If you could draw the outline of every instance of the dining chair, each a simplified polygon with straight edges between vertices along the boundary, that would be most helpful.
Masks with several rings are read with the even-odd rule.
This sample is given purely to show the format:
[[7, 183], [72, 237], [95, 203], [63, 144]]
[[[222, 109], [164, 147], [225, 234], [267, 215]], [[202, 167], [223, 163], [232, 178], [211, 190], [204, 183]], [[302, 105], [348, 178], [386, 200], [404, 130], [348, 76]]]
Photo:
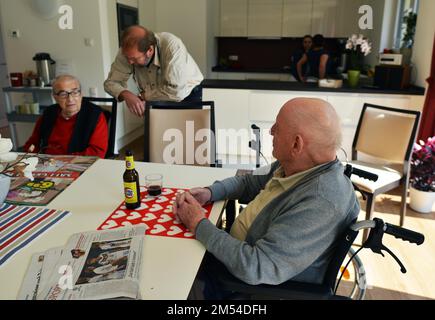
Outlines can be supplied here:
[[[352, 146], [352, 155], [350, 163], [353, 167], [367, 171], [378, 175], [378, 180], [374, 182], [352, 174], [351, 180], [367, 198], [366, 209], [366, 220], [372, 219], [376, 196], [401, 186], [400, 226], [404, 225], [409, 176], [410, 159], [420, 120], [420, 112], [374, 105], [366, 103], [363, 107], [359, 120]], [[364, 242], [367, 238], [367, 230], [362, 237]]]
[[182, 164], [202, 166], [217, 166], [216, 155], [214, 101], [206, 101], [173, 102], [165, 101], [147, 101], [145, 110], [144, 141], [144, 161], [148, 162], [174, 164]]
[[117, 114], [117, 100], [113, 98], [88, 97], [87, 97], [83, 97], [83, 101], [87, 101], [97, 105], [102, 108], [107, 121], [109, 133], [108, 136], [108, 149], [105, 156], [106, 159], [115, 159], [118, 155], [115, 149], [116, 130]]

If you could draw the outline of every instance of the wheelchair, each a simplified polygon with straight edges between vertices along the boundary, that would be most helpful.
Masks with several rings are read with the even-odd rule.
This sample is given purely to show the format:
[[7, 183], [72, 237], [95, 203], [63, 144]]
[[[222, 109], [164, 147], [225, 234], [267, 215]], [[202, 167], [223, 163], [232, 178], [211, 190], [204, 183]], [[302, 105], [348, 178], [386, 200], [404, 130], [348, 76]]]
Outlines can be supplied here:
[[[221, 289], [231, 293], [227, 299], [251, 299], [255, 300], [270, 299], [311, 300], [363, 300], [365, 295], [367, 286], [365, 270], [362, 262], [357, 255], [363, 249], [368, 249], [377, 254], [384, 256], [384, 252], [390, 254], [399, 265], [402, 273], [407, 272], [403, 264], [393, 252], [382, 243], [384, 234], [391, 235], [398, 239], [419, 245], [424, 242], [424, 236], [420, 233], [387, 223], [375, 217], [373, 220], [367, 220], [358, 222], [354, 221], [338, 239], [323, 280], [321, 284], [314, 284], [298, 282], [290, 280], [278, 285], [269, 285], [265, 284], [255, 285], [249, 285], [236, 278], [225, 269], [221, 272], [217, 281]], [[337, 294], [342, 277], [346, 274], [353, 277], [353, 286], [347, 296]], [[344, 173], [350, 178], [350, 174], [356, 174], [364, 178], [376, 181], [377, 176], [368, 172], [354, 168], [347, 163]], [[357, 251], [351, 247], [360, 231], [369, 230], [369, 235], [367, 239]], [[346, 265], [342, 268], [347, 256], [348, 258]], [[352, 268], [348, 267], [352, 262]], [[234, 220], [230, 218], [230, 223]], [[227, 224], [226, 229], [230, 229]]]

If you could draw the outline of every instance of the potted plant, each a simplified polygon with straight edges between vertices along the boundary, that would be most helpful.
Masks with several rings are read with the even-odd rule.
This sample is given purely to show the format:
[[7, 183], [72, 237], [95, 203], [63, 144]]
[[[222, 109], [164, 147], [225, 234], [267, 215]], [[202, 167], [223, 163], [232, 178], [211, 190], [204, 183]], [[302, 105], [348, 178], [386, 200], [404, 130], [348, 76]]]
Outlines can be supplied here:
[[403, 56], [403, 60], [405, 64], [410, 64], [412, 55], [412, 48], [414, 43], [414, 39], [416, 27], [417, 18], [417, 14], [415, 13], [411, 10], [409, 10], [405, 16], [403, 18], [403, 22], [406, 26], [405, 34], [404, 35], [402, 39], [402, 44], [401, 49], [400, 51]]
[[354, 88], [358, 86], [361, 70], [363, 69], [364, 57], [368, 55], [371, 51], [371, 43], [369, 43], [369, 40], [362, 35], [356, 36], [358, 35], [354, 34], [348, 38], [346, 45], [346, 52], [348, 56], [347, 66], [348, 80], [350, 87]]
[[435, 201], [435, 137], [431, 137], [426, 142], [420, 141], [420, 144], [415, 143], [412, 155], [411, 161], [410, 182], [411, 186], [410, 191], [410, 207], [415, 210], [422, 213], [427, 213], [432, 211], [432, 208]]

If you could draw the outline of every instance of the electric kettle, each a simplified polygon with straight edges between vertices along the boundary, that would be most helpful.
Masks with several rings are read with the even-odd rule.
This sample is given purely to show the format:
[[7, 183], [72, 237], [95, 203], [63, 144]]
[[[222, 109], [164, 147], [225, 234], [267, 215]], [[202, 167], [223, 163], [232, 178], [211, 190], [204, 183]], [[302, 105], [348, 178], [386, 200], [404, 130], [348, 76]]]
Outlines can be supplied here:
[[42, 80], [45, 84], [50, 85], [55, 76], [55, 63], [56, 63], [52, 58], [51, 60], [50, 54], [46, 53], [36, 53], [33, 59], [36, 63], [37, 72], [39, 77], [43, 79]]

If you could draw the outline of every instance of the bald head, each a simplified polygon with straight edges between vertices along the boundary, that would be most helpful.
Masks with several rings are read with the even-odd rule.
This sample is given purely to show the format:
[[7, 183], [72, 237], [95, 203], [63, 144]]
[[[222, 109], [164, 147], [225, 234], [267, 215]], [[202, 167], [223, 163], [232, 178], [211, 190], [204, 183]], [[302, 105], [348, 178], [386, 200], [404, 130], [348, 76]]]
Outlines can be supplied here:
[[318, 99], [298, 98], [289, 101], [282, 107], [271, 130], [273, 137], [273, 155], [283, 166], [287, 176], [299, 172], [303, 171], [324, 163], [332, 161], [336, 158], [336, 152], [341, 144], [341, 132], [339, 119], [334, 109], [328, 102]]
[[152, 46], [156, 45], [157, 41], [153, 32], [143, 27], [138, 25], [134, 25], [127, 28], [123, 33], [121, 37], [121, 46], [123, 50], [125, 50], [133, 48], [137, 48], [140, 52], [145, 52]]
[[335, 153], [341, 146], [341, 130], [339, 117], [331, 104], [324, 100], [311, 98], [297, 98], [289, 101], [284, 105], [280, 112], [288, 126], [294, 129], [301, 134], [305, 141], [308, 149], [312, 152], [316, 152]]

